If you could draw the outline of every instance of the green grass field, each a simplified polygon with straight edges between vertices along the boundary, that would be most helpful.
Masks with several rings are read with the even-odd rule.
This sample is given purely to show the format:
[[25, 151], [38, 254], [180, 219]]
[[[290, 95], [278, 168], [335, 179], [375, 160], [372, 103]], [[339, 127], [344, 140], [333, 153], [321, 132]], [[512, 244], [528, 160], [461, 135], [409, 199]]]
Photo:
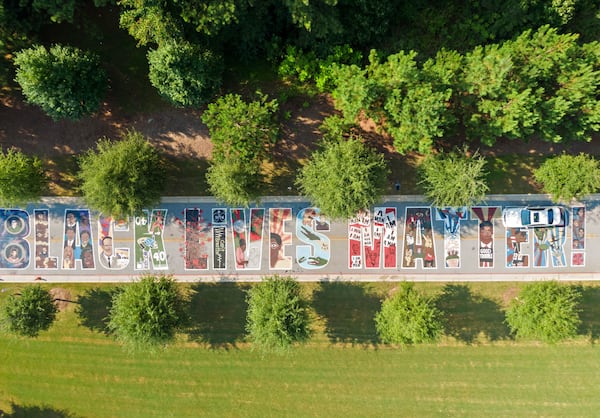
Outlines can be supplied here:
[[[600, 287], [595, 283], [583, 285], [583, 322], [578, 339], [554, 346], [512, 340], [502, 319], [508, 296], [520, 288], [518, 283], [416, 284], [421, 291], [436, 296], [447, 320], [445, 338], [440, 344], [403, 348], [378, 345], [372, 318], [394, 283], [303, 283], [303, 291], [310, 297], [315, 321], [314, 336], [306, 346], [294, 349], [287, 355], [265, 354], [254, 350], [244, 341], [245, 285], [227, 284], [185, 284], [191, 296], [192, 326], [174, 346], [161, 353], [127, 353], [103, 332], [112, 286], [64, 285], [74, 302], [62, 313], [53, 328], [36, 339], [19, 339], [3, 334], [0, 338], [0, 408], [11, 417], [184, 417], [213, 416], [217, 417], [316, 416], [330, 417], [405, 416], [595, 416], [600, 402], [593, 394], [600, 385], [600, 358], [595, 345], [600, 333]], [[1, 286], [0, 303], [20, 286], [7, 284]]]

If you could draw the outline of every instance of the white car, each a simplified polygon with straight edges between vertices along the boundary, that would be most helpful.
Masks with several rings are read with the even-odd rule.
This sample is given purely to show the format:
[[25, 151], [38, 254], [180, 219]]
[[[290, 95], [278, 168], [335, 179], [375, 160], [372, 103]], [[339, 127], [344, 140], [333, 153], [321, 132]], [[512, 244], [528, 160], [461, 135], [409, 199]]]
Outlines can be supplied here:
[[502, 212], [503, 225], [507, 228], [549, 227], [560, 226], [566, 226], [568, 223], [568, 213], [563, 207], [555, 206], [549, 206], [545, 207], [523, 207], [505, 208]]

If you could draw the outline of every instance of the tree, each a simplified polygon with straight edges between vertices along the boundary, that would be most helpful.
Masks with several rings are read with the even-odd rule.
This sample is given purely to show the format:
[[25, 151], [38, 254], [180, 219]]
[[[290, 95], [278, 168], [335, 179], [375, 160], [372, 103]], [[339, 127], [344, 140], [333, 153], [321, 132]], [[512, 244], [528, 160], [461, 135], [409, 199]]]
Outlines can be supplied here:
[[5, 152], [0, 150], [0, 204], [4, 207], [13, 207], [33, 201], [38, 200], [47, 189], [48, 179], [44, 170], [43, 165], [40, 159], [36, 157], [29, 157], [23, 153], [14, 148], [10, 148]]
[[553, 202], [568, 202], [574, 199], [579, 199], [590, 194], [596, 193], [600, 188], [600, 166], [598, 161], [593, 157], [583, 153], [576, 156], [564, 154], [559, 156], [549, 158], [538, 168], [534, 170], [534, 176], [535, 180], [543, 185], [544, 192], [550, 194]]
[[141, 279], [126, 286], [114, 294], [109, 315], [108, 329], [115, 334], [117, 340], [132, 349], [154, 348], [164, 346], [174, 340], [177, 331], [182, 328], [186, 321], [185, 309], [185, 300], [173, 278], [168, 276], [162, 276], [145, 275]]
[[160, 94], [176, 106], [189, 107], [198, 107], [208, 102], [221, 84], [222, 63], [220, 57], [215, 56], [210, 50], [204, 50], [197, 46], [183, 41], [178, 42], [169, 41], [161, 44], [157, 49], [148, 51], [149, 73], [149, 78], [152, 85], [158, 90]]
[[259, 163], [264, 158], [268, 158], [270, 148], [277, 142], [279, 130], [276, 118], [278, 107], [277, 100], [267, 101], [267, 96], [260, 95], [258, 99], [250, 102], [245, 102], [239, 94], [228, 94], [209, 104], [201, 119], [208, 127], [212, 143], [214, 144], [213, 157], [216, 160], [232, 158], [248, 163]]
[[248, 292], [247, 300], [248, 304], [247, 321], [246, 329], [253, 343], [265, 351], [284, 351], [291, 347], [294, 343], [307, 341], [310, 334], [310, 321], [306, 302], [302, 297], [299, 284], [289, 276], [284, 277], [276, 276], [264, 278], [262, 282], [252, 287]]
[[375, 316], [376, 329], [383, 343], [400, 344], [404, 345], [424, 343], [437, 341], [442, 333], [443, 328], [440, 318], [440, 314], [431, 299], [425, 297], [414, 289], [414, 283], [403, 282], [395, 294], [384, 301], [381, 309]]
[[264, 189], [262, 180], [262, 176], [259, 165], [253, 164], [248, 164], [241, 161], [230, 158], [223, 160], [218, 160], [212, 162], [206, 174], [207, 182], [210, 188], [211, 193], [219, 200], [230, 206], [239, 206], [248, 207], [251, 201], [255, 201], [260, 197]]
[[506, 321], [512, 332], [519, 338], [540, 340], [550, 343], [555, 343], [575, 336], [580, 323], [579, 312], [579, 304], [581, 297], [581, 293], [576, 287], [568, 285], [562, 285], [555, 281], [546, 281], [527, 284], [512, 302], [506, 312]]
[[457, 150], [444, 154], [432, 155], [425, 159], [420, 168], [421, 179], [419, 183], [423, 187], [425, 196], [431, 200], [434, 206], [446, 206], [455, 207], [470, 206], [482, 200], [489, 189], [486, 183], [485, 160], [477, 151], [470, 153], [466, 147], [461, 151]]
[[97, 151], [90, 150], [79, 158], [80, 169], [78, 175], [82, 183], [80, 188], [86, 201], [90, 206], [107, 215], [121, 216], [139, 213], [144, 208], [151, 207], [160, 201], [164, 188], [165, 180], [160, 156], [156, 149], [137, 131], [127, 131], [123, 133], [121, 141], [112, 141], [108, 139], [101, 139], [97, 144]]
[[23, 50], [15, 54], [14, 63], [16, 67], [16, 80], [21, 87], [23, 93], [28, 102], [41, 107], [43, 111], [55, 120], [67, 118], [77, 120], [98, 110], [107, 88], [107, 77], [105, 71], [101, 68], [98, 57], [91, 53], [69, 46], [54, 45], [48, 49], [40, 44], [31, 48]]
[[24, 287], [20, 294], [14, 294], [8, 297], [5, 307], [4, 312], [5, 319], [8, 330], [22, 336], [35, 337], [42, 331], [48, 330], [55, 320], [58, 310], [50, 293], [39, 285]]
[[351, 138], [325, 139], [321, 148], [313, 153], [296, 178], [296, 183], [303, 194], [309, 198], [313, 205], [319, 207], [322, 212], [333, 219], [339, 219], [350, 218], [363, 209], [368, 208], [380, 199], [385, 190], [389, 171], [383, 155], [365, 145], [360, 138], [356, 137]]

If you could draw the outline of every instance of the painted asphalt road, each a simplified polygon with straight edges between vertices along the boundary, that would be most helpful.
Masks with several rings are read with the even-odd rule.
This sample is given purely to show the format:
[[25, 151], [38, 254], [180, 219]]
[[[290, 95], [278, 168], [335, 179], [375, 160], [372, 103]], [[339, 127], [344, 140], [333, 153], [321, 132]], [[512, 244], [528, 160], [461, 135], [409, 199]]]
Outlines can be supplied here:
[[[130, 218], [127, 223], [109, 222], [87, 208], [78, 198], [44, 198], [38, 204], [15, 210], [3, 210], [0, 228], [0, 257], [3, 261], [0, 277], [3, 282], [30, 282], [39, 279], [50, 282], [129, 282], [145, 272], [172, 274], [177, 280], [193, 282], [258, 281], [264, 276], [276, 274], [290, 275], [302, 281], [505, 281], [554, 279], [561, 280], [600, 280], [599, 195], [592, 195], [585, 201], [568, 206], [572, 222], [565, 228], [548, 230], [542, 234], [532, 231], [506, 231], [500, 219], [501, 207], [551, 204], [547, 195], [490, 195], [483, 204], [455, 213], [444, 208], [432, 208], [419, 196], [385, 196], [384, 202], [371, 209], [370, 216], [344, 222], [328, 220], [312, 209], [305, 199], [297, 197], [264, 197], [255, 213], [264, 213], [264, 219], [257, 237], [252, 238], [251, 211], [227, 209], [209, 197], [165, 198], [159, 207], [149, 209], [146, 217]], [[74, 247], [77, 261], [70, 266], [66, 262], [68, 255], [64, 249], [69, 213], [77, 215], [77, 237], [87, 227], [90, 231], [92, 246], [91, 264], [84, 268], [83, 243], [78, 239]], [[109, 267], [102, 255], [101, 237], [111, 235], [120, 260]], [[481, 250], [480, 224], [488, 219], [493, 227], [493, 250]], [[244, 263], [237, 263], [239, 237], [248, 242]], [[12, 264], [8, 261], [15, 246], [30, 256]], [[16, 215], [27, 224], [25, 229], [10, 230], [10, 223]], [[272, 234], [282, 237], [281, 252], [275, 257], [270, 251], [277, 243]], [[47, 214], [47, 230], [44, 237], [37, 216]], [[584, 229], [584, 239], [578, 240], [576, 219]], [[40, 250], [44, 245], [50, 250], [44, 255], [45, 265], [40, 258]], [[515, 241], [519, 241], [519, 259], [514, 253]], [[576, 218], [579, 206], [585, 210], [581, 219]]]

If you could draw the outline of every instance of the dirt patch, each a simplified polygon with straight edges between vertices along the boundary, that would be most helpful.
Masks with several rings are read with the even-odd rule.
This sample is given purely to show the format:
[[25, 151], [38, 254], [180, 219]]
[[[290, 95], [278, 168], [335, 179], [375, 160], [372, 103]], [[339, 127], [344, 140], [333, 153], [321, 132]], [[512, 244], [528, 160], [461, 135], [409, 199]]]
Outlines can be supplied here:
[[70, 305], [71, 301], [71, 293], [67, 290], [63, 288], [52, 288], [49, 292], [51, 296], [52, 296], [59, 311], [63, 311]]
[[513, 300], [517, 297], [519, 293], [519, 289], [515, 287], [510, 287], [512, 288], [507, 289], [502, 295], [503, 306], [509, 306]]

